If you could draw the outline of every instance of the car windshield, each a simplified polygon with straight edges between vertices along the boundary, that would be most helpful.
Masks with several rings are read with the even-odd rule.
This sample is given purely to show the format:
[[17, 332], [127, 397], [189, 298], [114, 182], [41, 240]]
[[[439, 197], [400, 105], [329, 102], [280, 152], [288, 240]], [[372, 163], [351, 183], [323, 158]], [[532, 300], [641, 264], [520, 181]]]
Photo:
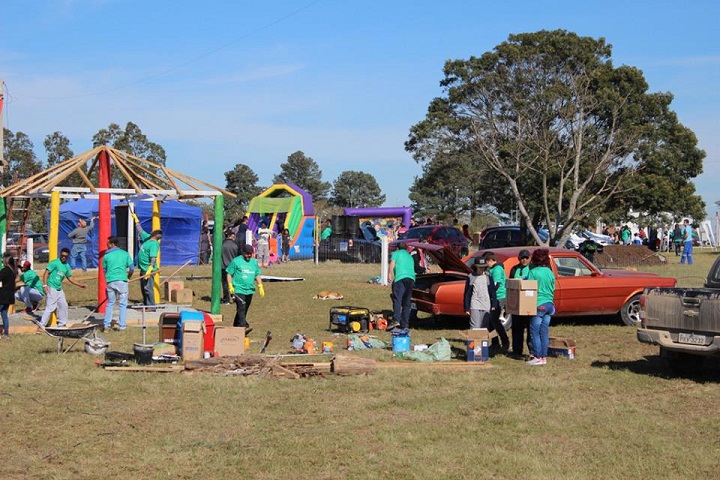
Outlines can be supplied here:
[[435, 227], [431, 226], [429, 227], [424, 227], [414, 228], [410, 229], [403, 234], [400, 238], [403, 239], [410, 239], [427, 238]]

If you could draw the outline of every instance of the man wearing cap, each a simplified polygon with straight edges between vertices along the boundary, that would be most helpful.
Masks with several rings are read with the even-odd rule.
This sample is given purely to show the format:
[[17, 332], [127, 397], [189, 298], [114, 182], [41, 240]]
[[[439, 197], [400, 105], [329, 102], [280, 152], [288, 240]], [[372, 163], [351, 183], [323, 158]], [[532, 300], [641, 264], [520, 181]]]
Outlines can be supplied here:
[[[488, 273], [492, 278], [495, 283], [496, 292], [499, 308], [491, 312], [490, 319], [490, 330], [496, 330], [502, 344], [501, 349], [506, 352], [510, 346], [508, 337], [504, 327], [500, 319], [501, 314], [505, 307], [506, 303], [506, 276], [503, 264], [496, 261], [495, 257], [493, 252], [486, 252], [482, 255], [488, 265]], [[493, 339], [492, 346], [497, 347], [498, 342], [497, 337]]]
[[57, 323], [59, 327], [65, 327], [68, 319], [68, 304], [62, 286], [63, 279], [67, 278], [68, 282], [80, 288], [87, 288], [87, 284], [79, 283], [72, 279], [72, 271], [70, 267], [67, 263], [70, 252], [68, 248], [63, 248], [60, 253], [60, 257], [50, 262], [47, 266], [43, 276], [43, 285], [46, 296], [46, 305], [40, 323], [43, 328], [47, 325], [53, 312], [57, 311]]
[[498, 306], [496, 294], [495, 283], [486, 272], [488, 266], [486, 260], [482, 257], [475, 257], [472, 267], [472, 272], [466, 279], [464, 294], [464, 311], [470, 315], [470, 329], [487, 328], [489, 323], [489, 317], [492, 311], [496, 310]]
[[221, 247], [221, 261], [222, 269], [221, 273], [222, 295], [222, 302], [226, 304], [231, 304], [228, 283], [227, 268], [234, 258], [238, 256], [238, 248], [235, 237], [235, 232], [231, 229], [227, 229], [225, 232], [225, 238]]
[[[86, 256], [88, 239], [87, 241], [87, 236], [94, 227], [95, 216], [90, 218], [90, 222], [89, 226], [84, 219], [79, 219], [76, 228], [67, 235], [73, 241], [71, 255], [69, 262], [70, 266], [75, 269], [82, 268], [83, 271], [87, 271], [87, 260]], [[77, 264], [79, 259], [80, 265]]]
[[143, 243], [139, 250], [137, 258], [141, 279], [141, 290], [143, 297], [143, 304], [149, 306], [155, 306], [154, 274], [158, 269], [157, 262], [157, 258], [160, 252], [160, 247], [159, 242], [163, 236], [162, 230], [154, 230], [149, 234], [143, 230], [138, 221], [136, 219], [136, 223], [140, 230], [140, 236]]
[[108, 248], [103, 257], [102, 264], [105, 276], [106, 283], [107, 305], [104, 318], [104, 330], [109, 330], [111, 326], [113, 310], [116, 300], [119, 307], [119, 315], [118, 322], [120, 330], [126, 330], [126, 312], [129, 289], [128, 282], [134, 271], [134, 266], [133, 261], [129, 253], [125, 250], [117, 247], [119, 240], [115, 235], [108, 238]]
[[[513, 356], [522, 358], [525, 341], [525, 333], [529, 328], [530, 321], [532, 316], [513, 315], [511, 331], [512, 339], [512, 346]], [[530, 252], [526, 249], [522, 249], [518, 255], [518, 264], [512, 267], [510, 271], [509, 278], [516, 279], [527, 279], [530, 271]]]
[[415, 266], [413, 258], [407, 250], [407, 244], [401, 241], [397, 246], [397, 250], [391, 255], [389, 266], [388, 279], [392, 284], [393, 322], [386, 327], [390, 330], [399, 326], [401, 329], [408, 329], [410, 320], [412, 291], [415, 283]]
[[245, 327], [247, 334], [251, 331], [247, 318], [247, 314], [256, 288], [261, 298], [265, 295], [263, 283], [260, 277], [262, 271], [256, 259], [252, 257], [254, 248], [250, 245], [244, 245], [242, 249], [241, 255], [232, 260], [226, 270], [227, 281], [230, 295], [234, 296], [237, 308], [233, 326], [236, 327]]
[[39, 303], [44, 297], [42, 282], [38, 274], [31, 269], [31, 264], [29, 261], [25, 261], [21, 267], [21, 273], [18, 277], [23, 284], [15, 294], [16, 299], [23, 302], [26, 305], [25, 312], [30, 313], [36, 310]]

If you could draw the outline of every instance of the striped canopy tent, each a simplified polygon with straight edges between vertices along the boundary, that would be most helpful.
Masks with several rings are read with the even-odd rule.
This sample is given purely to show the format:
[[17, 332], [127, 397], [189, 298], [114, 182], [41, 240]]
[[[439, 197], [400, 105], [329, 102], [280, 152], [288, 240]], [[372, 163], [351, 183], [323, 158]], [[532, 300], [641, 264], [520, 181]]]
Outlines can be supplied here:
[[[236, 197], [235, 194], [156, 163], [108, 146], [99, 146], [65, 161], [56, 164], [47, 169], [0, 190], [0, 196], [4, 201], [0, 202], [0, 234], [7, 234], [7, 218], [12, 215], [12, 204], [20, 200], [26, 203], [35, 198], [50, 198], [51, 208], [49, 232], [51, 247], [58, 244], [58, 222], [60, 199], [99, 198], [99, 214], [98, 227], [101, 257], [107, 248], [107, 239], [111, 231], [111, 198], [125, 198], [130, 201], [150, 197], [154, 202], [152, 223], [153, 229], [160, 228], [160, 202], [169, 199], [177, 200], [210, 197], [215, 199], [215, 225], [223, 225], [223, 196]], [[213, 264], [212, 313], [220, 313], [220, 287], [222, 230], [214, 231], [213, 241], [214, 249]], [[104, 276], [100, 266], [98, 282], [98, 301], [102, 312], [106, 294]], [[83, 183], [80, 187], [68, 185], [71, 176]], [[50, 250], [50, 259], [56, 258], [58, 252]]]

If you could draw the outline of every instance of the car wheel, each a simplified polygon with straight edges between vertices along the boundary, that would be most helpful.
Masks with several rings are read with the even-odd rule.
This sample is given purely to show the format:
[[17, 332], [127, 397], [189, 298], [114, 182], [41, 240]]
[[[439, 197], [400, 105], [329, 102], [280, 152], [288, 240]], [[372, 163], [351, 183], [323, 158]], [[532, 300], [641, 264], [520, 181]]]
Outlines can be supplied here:
[[620, 316], [623, 323], [628, 326], [636, 327], [640, 325], [640, 293], [633, 296], [625, 303], [620, 311]]

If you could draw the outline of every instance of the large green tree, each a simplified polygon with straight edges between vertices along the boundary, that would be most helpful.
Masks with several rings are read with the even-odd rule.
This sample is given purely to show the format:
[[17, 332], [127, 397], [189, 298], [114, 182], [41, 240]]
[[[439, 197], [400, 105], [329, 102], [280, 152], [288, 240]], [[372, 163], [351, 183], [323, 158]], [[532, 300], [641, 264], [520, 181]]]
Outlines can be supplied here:
[[291, 183], [307, 191], [312, 196], [313, 201], [326, 199], [330, 188], [330, 183], [322, 181], [322, 172], [319, 166], [312, 158], [307, 156], [301, 151], [297, 151], [288, 156], [287, 161], [281, 164], [281, 173], [273, 177], [273, 183]]
[[224, 215], [227, 220], [234, 220], [244, 214], [248, 206], [251, 199], [261, 193], [262, 188], [257, 185], [259, 178], [251, 168], [244, 164], [236, 164], [233, 169], [224, 173], [226, 182], [225, 189], [237, 195], [237, 198], [227, 198], [224, 203], [225, 209]]
[[610, 200], [649, 208], [648, 202], [635, 204], [632, 200], [642, 185], [638, 180], [645, 171], [673, 171], [674, 186], [695, 192], [690, 179], [700, 172], [704, 153], [697, 149], [695, 136], [681, 125], [669, 107], [673, 97], [666, 93], [648, 93], [648, 86], [640, 70], [627, 66], [613, 67], [610, 46], [602, 39], [584, 37], [562, 30], [514, 35], [483, 56], [445, 62], [444, 95], [432, 101], [425, 119], [412, 127], [406, 147], [418, 162], [427, 162], [459, 152], [470, 152], [478, 167], [487, 168], [506, 185], [522, 218], [538, 241], [537, 224], [544, 223], [550, 227], [550, 243], [563, 244], [577, 224], [603, 212]]
[[48, 156], [47, 163], [48, 167], [57, 164], [74, 157], [74, 152], [70, 146], [71, 144], [69, 139], [59, 131], [58, 131], [46, 136], [43, 144]]
[[382, 192], [374, 176], [368, 173], [357, 171], [343, 171], [333, 183], [332, 190], [330, 196], [330, 204], [335, 206], [355, 208], [358, 207], [376, 207], [382, 205], [385, 201], [386, 197]]

